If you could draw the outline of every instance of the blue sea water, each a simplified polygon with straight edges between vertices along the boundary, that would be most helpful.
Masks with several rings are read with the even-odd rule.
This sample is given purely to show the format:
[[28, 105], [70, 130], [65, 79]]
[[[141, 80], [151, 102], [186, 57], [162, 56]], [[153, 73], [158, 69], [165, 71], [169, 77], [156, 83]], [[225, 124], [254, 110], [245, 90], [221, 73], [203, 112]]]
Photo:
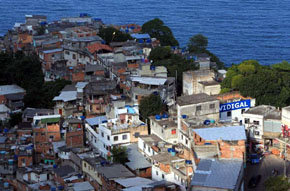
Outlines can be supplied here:
[[162, 19], [172, 30], [174, 34], [182, 46], [186, 45], [189, 38], [197, 33], [201, 33], [208, 37], [209, 41], [209, 49], [228, 65], [234, 63], [238, 63], [246, 59], [256, 59], [262, 64], [267, 65], [280, 62], [284, 60], [290, 61], [290, 0], [190, 0], [188, 1], [180, 0], [87, 0], [0, 0], [0, 34], [3, 34], [17, 22], [24, 22], [24, 14], [43, 14], [48, 16], [49, 22], [67, 16], [76, 16], [84, 12], [100, 18], [106, 23], [118, 24], [131, 23], [142, 24], [148, 20], [158, 17]]

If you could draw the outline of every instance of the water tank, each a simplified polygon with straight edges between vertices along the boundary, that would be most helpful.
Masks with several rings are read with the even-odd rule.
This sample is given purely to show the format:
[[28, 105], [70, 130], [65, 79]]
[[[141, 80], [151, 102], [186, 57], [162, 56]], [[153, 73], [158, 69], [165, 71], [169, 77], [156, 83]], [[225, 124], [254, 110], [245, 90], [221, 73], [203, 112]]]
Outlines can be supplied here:
[[53, 166], [54, 170], [55, 169], [58, 167], [55, 163]]
[[4, 182], [4, 188], [9, 188], [9, 183], [8, 182]]
[[157, 120], [161, 120], [161, 116], [159, 115], [155, 115], [155, 119]]
[[210, 123], [214, 124], [215, 122], [216, 121], [212, 119], [211, 118]]
[[155, 70], [157, 68], [154, 66], [150, 66], [150, 70]]
[[209, 125], [210, 124], [210, 120], [205, 120], [204, 123], [204, 125]]
[[168, 148], [168, 152], [171, 153], [172, 152], [172, 148]]
[[168, 117], [168, 115], [167, 114], [163, 114], [162, 117], [163, 118], [167, 119]]
[[52, 191], [56, 191], [56, 188], [52, 187], [51, 190]]
[[64, 190], [64, 187], [62, 186], [58, 186], [58, 190]]
[[174, 156], [176, 155], [176, 152], [171, 152], [171, 155]]
[[190, 160], [186, 160], [185, 163], [188, 164], [192, 164], [192, 161]]
[[185, 119], [187, 118], [187, 115], [182, 115], [182, 118]]
[[13, 165], [14, 160], [13, 159], [9, 159], [8, 162], [9, 165]]

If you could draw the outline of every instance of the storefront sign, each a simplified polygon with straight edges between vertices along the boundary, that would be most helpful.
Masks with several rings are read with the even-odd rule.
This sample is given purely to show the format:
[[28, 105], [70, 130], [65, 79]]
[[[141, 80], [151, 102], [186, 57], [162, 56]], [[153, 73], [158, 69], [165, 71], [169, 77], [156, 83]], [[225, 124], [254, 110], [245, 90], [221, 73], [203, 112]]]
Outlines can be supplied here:
[[220, 105], [220, 112], [222, 112], [234, 110], [246, 108], [250, 108], [251, 106], [251, 100], [243, 100], [241, 101], [235, 102], [223, 104]]

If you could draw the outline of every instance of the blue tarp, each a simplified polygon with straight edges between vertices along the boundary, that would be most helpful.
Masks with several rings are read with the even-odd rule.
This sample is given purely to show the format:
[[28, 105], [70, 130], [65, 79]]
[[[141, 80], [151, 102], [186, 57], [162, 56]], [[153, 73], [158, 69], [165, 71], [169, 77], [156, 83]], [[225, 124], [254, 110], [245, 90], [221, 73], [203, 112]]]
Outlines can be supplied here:
[[151, 38], [149, 34], [139, 34], [135, 33], [130, 35], [132, 36], [130, 37], [137, 39], [150, 39]]

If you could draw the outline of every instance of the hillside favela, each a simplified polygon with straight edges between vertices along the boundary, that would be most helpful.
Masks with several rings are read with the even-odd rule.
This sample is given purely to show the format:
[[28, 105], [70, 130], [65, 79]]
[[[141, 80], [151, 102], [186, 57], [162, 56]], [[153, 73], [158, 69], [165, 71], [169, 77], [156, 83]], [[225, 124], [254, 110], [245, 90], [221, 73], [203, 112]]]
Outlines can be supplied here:
[[0, 37], [0, 191], [245, 191], [249, 190], [274, 191], [288, 191], [290, 187], [289, 175], [290, 171], [290, 63], [282, 60], [271, 65], [261, 65], [259, 61], [246, 59], [240, 63], [226, 64], [207, 46], [212, 42], [202, 33], [192, 33], [185, 45], [180, 45], [167, 23], [157, 17], [140, 24], [131, 23], [115, 24], [107, 23], [87, 13], [82, 13], [69, 17], [64, 17], [52, 22], [46, 15], [23, 15], [22, 22], [17, 22]]

